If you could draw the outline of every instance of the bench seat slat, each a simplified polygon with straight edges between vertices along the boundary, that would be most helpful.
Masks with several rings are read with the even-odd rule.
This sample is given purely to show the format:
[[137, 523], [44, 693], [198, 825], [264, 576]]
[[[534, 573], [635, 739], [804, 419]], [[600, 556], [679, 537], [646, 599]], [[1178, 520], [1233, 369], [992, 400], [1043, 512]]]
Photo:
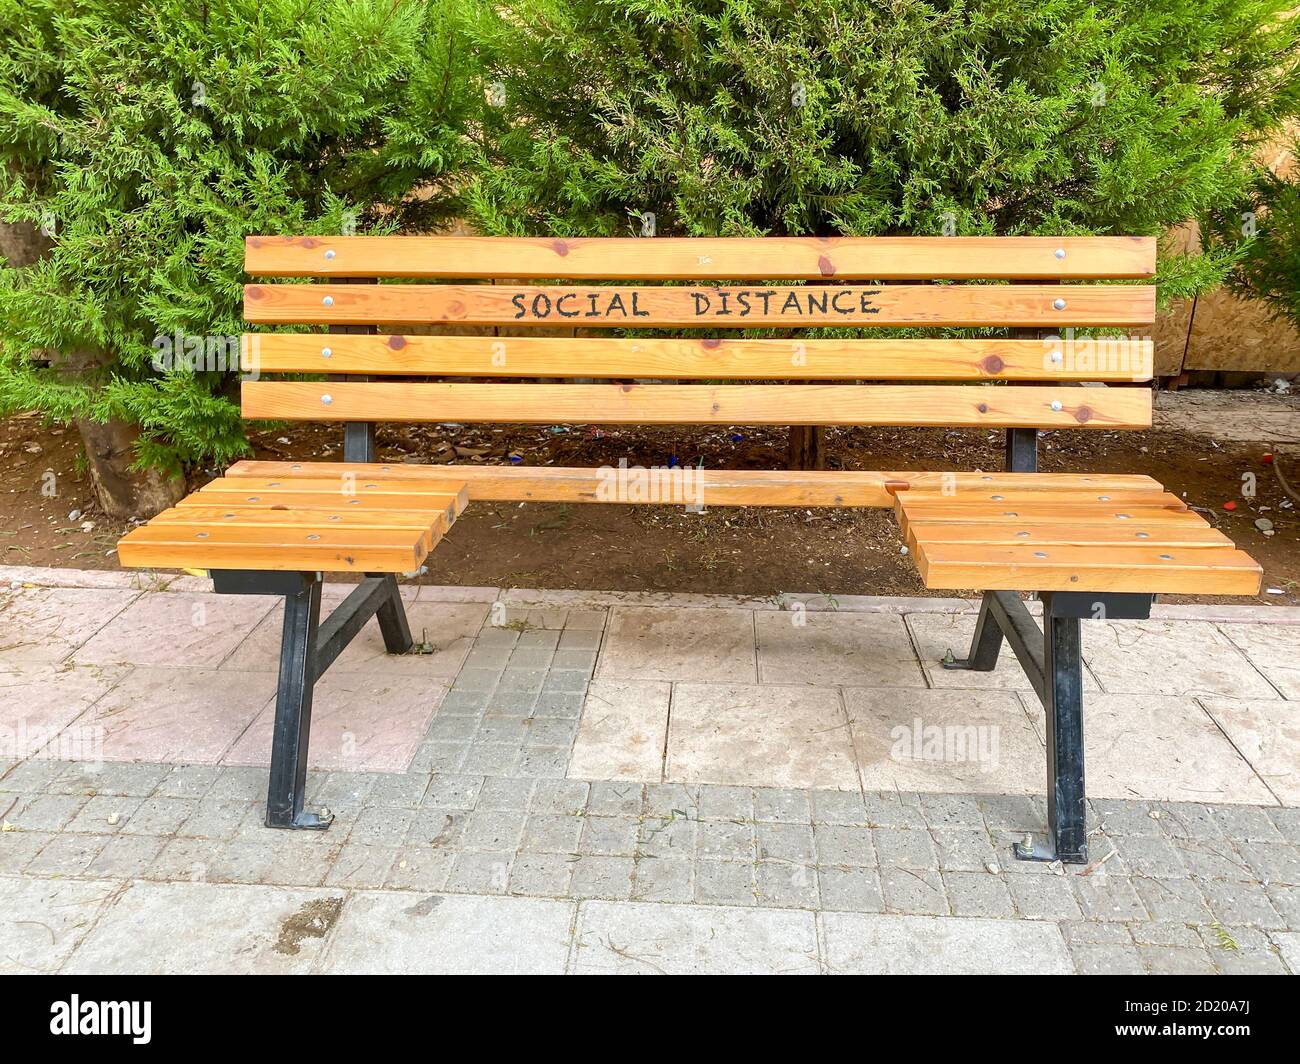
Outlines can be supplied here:
[[576, 286], [328, 284], [246, 284], [244, 314], [249, 322], [288, 324], [414, 325], [435, 324], [635, 328], [646, 327], [700, 328], [924, 326], [947, 327], [988, 326], [1149, 326], [1154, 321], [1156, 288], [1148, 285], [877, 285], [733, 288], [640, 286]]
[[285, 382], [257, 380], [242, 384], [243, 415], [257, 419], [426, 422], [568, 423], [790, 425], [874, 425], [1137, 429], [1151, 425], [1152, 394], [1144, 388], [994, 387], [979, 385], [717, 385], [398, 383], [394, 382]]
[[[309, 372], [423, 376], [653, 378], [701, 379], [1036, 380], [1148, 381], [1153, 371], [1153, 341], [1137, 339], [1076, 340], [1074, 349], [1038, 340], [994, 339], [807, 339], [590, 338], [367, 335], [265, 333], [243, 336], [248, 366], [262, 373]], [[1060, 349], [1059, 362], [1050, 356]]]
[[778, 237], [749, 238], [516, 238], [448, 236], [256, 236], [246, 238], [246, 270], [256, 276], [285, 276], [628, 279], [667, 280], [699, 279], [762, 280], [837, 278], [887, 279], [976, 278], [1064, 279], [1145, 278], [1155, 276], [1156, 240], [1149, 237]]
[[1224, 547], [1145, 547], [1108, 545], [1025, 547], [922, 542], [915, 551], [918, 569], [929, 589], [1076, 591], [1246, 595], [1258, 594], [1262, 577], [1261, 567], [1242, 551]]
[[263, 509], [255, 509], [243, 506], [236, 509], [214, 505], [202, 505], [202, 498], [193, 503], [168, 509], [151, 519], [151, 524], [182, 525], [204, 528], [224, 525], [314, 529], [318, 527], [378, 530], [431, 530], [442, 533], [449, 527], [447, 509], [395, 510], [359, 509], [340, 506], [327, 509], [324, 503], [317, 503], [317, 508], [288, 506], [281, 502]]
[[1231, 548], [1235, 545], [1222, 533], [1201, 521], [1155, 524], [1146, 522], [1116, 521], [1104, 523], [1023, 521], [998, 524], [967, 524], [911, 520], [907, 527], [907, 544], [915, 551], [919, 543], [1024, 546], [1147, 545], [1154, 539], [1164, 546], [1193, 547], [1210, 546]]

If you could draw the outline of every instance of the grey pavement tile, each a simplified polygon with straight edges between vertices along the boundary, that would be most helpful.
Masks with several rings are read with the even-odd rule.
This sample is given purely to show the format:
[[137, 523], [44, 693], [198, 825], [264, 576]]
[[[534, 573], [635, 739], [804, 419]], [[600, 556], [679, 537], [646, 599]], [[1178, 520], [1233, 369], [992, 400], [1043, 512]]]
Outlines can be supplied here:
[[817, 851], [818, 863], [822, 865], [869, 866], [877, 864], [872, 839], [872, 830], [864, 826], [841, 826], [817, 824], [813, 829]]
[[363, 809], [353, 823], [348, 841], [372, 845], [401, 846], [418, 813], [413, 809], [380, 806]]
[[884, 867], [892, 867], [921, 870], [938, 869], [938, 854], [928, 831], [909, 829], [879, 827], [872, 830], [872, 840], [879, 863]]
[[921, 794], [919, 798], [923, 815], [931, 828], [944, 827], [960, 827], [983, 830], [985, 826], [983, 815], [978, 802], [974, 797], [950, 794]]
[[501, 777], [490, 777], [485, 779], [477, 799], [477, 808], [483, 809], [524, 811], [528, 808], [535, 786], [535, 781], [528, 779], [516, 779]]
[[574, 860], [571, 855], [562, 853], [521, 853], [515, 859], [511, 868], [508, 887], [508, 894], [542, 897], [567, 897], [573, 873]]
[[1216, 970], [1206, 950], [1199, 946], [1193, 948], [1150, 945], [1138, 945], [1137, 950], [1146, 972], [1158, 975], [1215, 975]]
[[110, 904], [118, 884], [110, 881], [77, 881], [1, 877], [0, 883], [0, 974], [38, 974], [58, 971], [92, 927], [104, 908]]
[[867, 823], [874, 827], [901, 827], [923, 829], [928, 827], [917, 794], [895, 794], [867, 793], [864, 798], [867, 815]]
[[1148, 919], [1148, 914], [1129, 878], [1105, 874], [1095, 874], [1087, 877], [1076, 875], [1068, 877], [1083, 914], [1090, 919], [1127, 921]]
[[151, 835], [119, 835], [110, 839], [87, 867], [87, 875], [98, 878], [136, 879], [143, 878], [165, 845], [165, 839]]
[[25, 831], [41, 831], [56, 832], [62, 830], [91, 799], [86, 794], [23, 794], [14, 802], [5, 802], [8, 809], [5, 819]]
[[1210, 807], [1210, 812], [1218, 823], [1225, 837], [1232, 839], [1235, 843], [1283, 842], [1283, 835], [1270, 817], [1268, 809], [1256, 806], [1240, 805], [1217, 805]]
[[1057, 923], [1065, 941], [1070, 944], [1107, 945], [1134, 945], [1130, 924], [1125, 924], [1093, 920], [1065, 919]]
[[23, 831], [0, 832], [0, 875], [8, 875], [20, 873], [27, 865], [55, 836], [52, 832]]
[[1136, 876], [1132, 882], [1144, 906], [1154, 920], [1163, 921], [1179, 920], [1191, 923], [1208, 922], [1214, 918], [1197, 881], [1187, 878], [1162, 880]]
[[527, 819], [520, 848], [532, 853], [573, 854], [579, 852], [579, 841], [584, 831], [584, 817], [557, 813], [533, 813]]
[[1287, 927], [1292, 930], [1300, 928], [1300, 887], [1288, 886], [1279, 886], [1271, 884], [1265, 887], [1270, 901], [1286, 923]]
[[1283, 930], [1286, 926], [1286, 922], [1275, 909], [1264, 886], [1257, 883], [1247, 883], [1224, 880], [1207, 880], [1199, 884], [1216, 919], [1224, 925], [1242, 925], [1256, 927], [1267, 930]]
[[1145, 974], [1146, 970], [1136, 947], [1131, 945], [1107, 945], [1071, 944], [1068, 949], [1076, 971], [1080, 974], [1091, 975]]
[[816, 850], [813, 829], [802, 824], [774, 822], [760, 822], [755, 827], [757, 853], [759, 860], [774, 860], [800, 864], [813, 863], [816, 859]]
[[797, 910], [663, 904], [590, 902], [580, 905], [573, 967], [576, 973], [746, 974], [750, 973], [815, 974], [819, 971], [815, 915]]
[[508, 885], [510, 869], [514, 854], [509, 852], [461, 852], [456, 855], [447, 883], [447, 890], [470, 894], [504, 894]]
[[1294, 886], [1300, 885], [1300, 847], [1287, 843], [1254, 842], [1238, 847], [1246, 863], [1263, 883]]
[[1255, 928], [1242, 926], [1202, 925], [1197, 930], [1212, 962], [1226, 974], [1289, 974], [1279, 952], [1266, 934]]
[[755, 820], [807, 824], [811, 823], [812, 818], [811, 805], [807, 792], [797, 790], [770, 788], [753, 789]]
[[570, 747], [548, 747], [537, 746], [525, 748], [518, 764], [517, 771], [520, 776], [540, 780], [562, 780], [566, 776], [571, 754]]
[[699, 803], [698, 796], [699, 788], [676, 783], [657, 783], [646, 785], [644, 814], [648, 817], [670, 818], [675, 817], [699, 818]]
[[416, 891], [440, 891], [445, 888], [454, 859], [452, 852], [427, 846], [409, 845], [399, 851], [388, 873], [384, 884], [386, 888]]
[[493, 810], [475, 808], [465, 819], [459, 844], [468, 849], [499, 851], [512, 851], [519, 846], [523, 836], [526, 821], [531, 819], [518, 810]]
[[628, 816], [587, 816], [582, 818], [582, 830], [577, 850], [584, 854], [619, 856], [633, 856], [636, 852], [640, 824], [638, 819]]
[[[65, 970], [82, 973], [138, 972], [144, 974], [177, 974], [199, 972], [241, 974], [306, 972], [310, 969], [345, 902], [338, 891], [200, 883], [141, 883], [132, 884], [100, 919], [69, 959]], [[168, 928], [167, 949], [159, 949], [156, 936], [143, 932], [150, 928]]]
[[1182, 878], [1189, 874], [1178, 847], [1169, 839], [1156, 836], [1116, 836], [1112, 841], [1128, 872], [1135, 875], [1158, 879]]
[[899, 972], [958, 974], [1065, 974], [1072, 970], [1070, 956], [1055, 924], [1024, 924], [1006, 920], [839, 913], [826, 913], [821, 916], [827, 969], [833, 973], [890, 974]]
[[480, 775], [461, 773], [433, 775], [423, 802], [429, 806], [442, 809], [472, 809], [484, 784], [484, 778]]
[[957, 827], [933, 827], [931, 832], [937, 851], [939, 869], [947, 871], [986, 871], [991, 866], [996, 868], [1000, 865], [986, 830]]
[[87, 781], [97, 794], [144, 798], [154, 793], [161, 783], [170, 776], [171, 769], [170, 765], [141, 762], [103, 762], [87, 777]]
[[504, 897], [472, 897], [430, 894], [423, 897], [406, 893], [359, 893], [349, 898], [319, 968], [328, 973], [399, 974], [562, 974], [568, 957], [573, 909], [572, 903], [534, 898]]
[[695, 843], [698, 825], [696, 821], [680, 817], [668, 818], [647, 817], [641, 823], [637, 854], [646, 856], [675, 859], [691, 859], [695, 853]]
[[89, 867], [113, 836], [102, 834], [56, 834], [26, 866], [24, 874], [46, 876], [75, 877], [85, 875]]
[[637, 901], [658, 902], [691, 902], [694, 897], [694, 863], [690, 860], [640, 857], [635, 862], [632, 898]]
[[942, 873], [942, 879], [954, 916], [966, 917], [1010, 918], [1015, 916], [1014, 906], [1007, 887], [1002, 877], [984, 872], [968, 872], [954, 871]]
[[845, 791], [817, 790], [812, 792], [812, 813], [814, 822], [819, 824], [840, 825], [864, 825], [868, 823], [867, 808], [861, 793]]
[[815, 909], [818, 905], [817, 871], [814, 866], [784, 861], [760, 861], [756, 867], [756, 898], [758, 906], [789, 907]]
[[593, 899], [597, 898], [614, 900], [627, 899], [631, 894], [634, 863], [633, 858], [596, 855], [582, 855], [572, 862], [573, 874], [570, 886], [570, 894], [576, 898]]
[[220, 770], [216, 765], [173, 765], [159, 782], [153, 793], [155, 797], [172, 798], [199, 799], [208, 793], [218, 777]]
[[754, 828], [749, 822], [736, 823], [728, 821], [704, 821], [698, 825], [696, 837], [696, 853], [698, 857], [753, 861], [755, 857]]
[[363, 889], [375, 888], [383, 885], [400, 851], [397, 846], [347, 842], [343, 846], [337, 858], [327, 874], [325, 882], [329, 886]]
[[198, 798], [152, 797], [143, 800], [123, 826], [122, 833], [129, 834], [157, 836], [170, 836], [178, 832], [184, 824], [192, 818], [199, 806]]
[[750, 788], [729, 786], [705, 785], [699, 789], [699, 816], [704, 820], [750, 821], [754, 819], [754, 807], [753, 794]]
[[860, 867], [822, 867], [817, 868], [821, 907], [828, 911], [884, 912], [884, 900], [878, 871], [874, 868]]
[[949, 915], [950, 909], [938, 871], [923, 872], [907, 869], [883, 867], [880, 872], [881, 886], [887, 912], [915, 915]]
[[588, 798], [587, 811], [590, 816], [624, 816], [639, 817], [644, 807], [644, 789], [641, 783], [618, 781], [591, 782]]
[[582, 814], [586, 808], [591, 785], [583, 781], [559, 779], [553, 780], [539, 780], [536, 785], [532, 806], [533, 811], [564, 814], [576, 816]]
[[755, 867], [752, 861], [701, 859], [696, 862], [695, 875], [695, 901], [708, 904], [753, 905], [757, 904], [755, 885]]
[[1007, 876], [1006, 882], [1018, 912], [1027, 919], [1046, 920], [1079, 919], [1083, 913], [1067, 876], [1044, 875], [1040, 876]]
[[406, 841], [408, 845], [449, 850], [460, 846], [468, 814], [465, 810], [425, 807], [416, 812], [407, 834]]
[[1092, 799], [1090, 803], [1097, 821], [1110, 837], [1123, 836], [1160, 837], [1163, 832], [1159, 819], [1151, 817], [1151, 806], [1148, 802], [1111, 799]]

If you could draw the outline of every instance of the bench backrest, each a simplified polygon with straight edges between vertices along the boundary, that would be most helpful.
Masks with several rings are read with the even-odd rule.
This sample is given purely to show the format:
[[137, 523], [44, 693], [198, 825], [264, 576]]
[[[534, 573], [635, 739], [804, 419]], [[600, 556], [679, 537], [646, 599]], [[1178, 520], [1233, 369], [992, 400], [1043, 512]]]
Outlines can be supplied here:
[[[527, 239], [470, 237], [253, 237], [247, 238], [246, 269], [254, 277], [303, 278], [309, 283], [252, 283], [245, 287], [245, 316], [250, 323], [330, 326], [330, 333], [253, 333], [244, 342], [258, 377], [242, 385], [243, 414], [250, 418], [349, 422], [650, 423], [942, 426], [992, 428], [1142, 428], [1151, 425], [1151, 389], [1132, 385], [1152, 378], [1153, 285], [1079, 282], [1151, 280], [1155, 271], [1155, 240], [1142, 237], [1024, 237]], [[806, 339], [801, 333], [814, 326], [1037, 330], [1048, 338]], [[404, 335], [404, 326], [473, 326], [467, 335]], [[686, 335], [608, 336], [591, 331], [609, 329], [688, 331]], [[322, 382], [264, 380], [261, 374], [331, 374]], [[1070, 335], [1074, 328], [1126, 332], [1105, 339]], [[605, 383], [520, 383], [535, 378], [589, 378]], [[786, 338], [745, 338], [745, 329], [787, 331]], [[690, 335], [689, 330], [737, 330], [737, 338]], [[413, 279], [413, 284], [355, 283], [380, 278]], [[527, 335], [560, 326], [577, 335]], [[1079, 388], [1078, 381], [1130, 386]], [[633, 383], [645, 379], [708, 383]]]

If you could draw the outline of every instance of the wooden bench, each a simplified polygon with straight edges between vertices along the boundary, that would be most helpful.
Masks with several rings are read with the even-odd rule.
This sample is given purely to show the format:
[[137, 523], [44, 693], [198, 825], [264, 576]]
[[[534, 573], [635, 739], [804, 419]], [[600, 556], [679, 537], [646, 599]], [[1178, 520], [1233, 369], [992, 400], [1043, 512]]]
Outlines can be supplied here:
[[[245, 265], [250, 276], [303, 280], [246, 286], [245, 317], [256, 324], [329, 326], [329, 332], [262, 332], [245, 338], [255, 377], [242, 383], [243, 414], [251, 419], [334, 420], [346, 425], [343, 463], [240, 461], [221, 478], [121, 541], [124, 565], [207, 567], [218, 591], [285, 594], [287, 602], [267, 823], [279, 827], [324, 827], [302, 804], [312, 684], [346, 640], [376, 611], [390, 652], [411, 645], [392, 573], [414, 569], [468, 499], [642, 503], [646, 492], [628, 490], [628, 470], [376, 464], [373, 424], [380, 421], [641, 424], [942, 426], [1006, 430], [1005, 472], [661, 470], [651, 485], [653, 501], [676, 504], [894, 508], [926, 586], [985, 592], [971, 651], [950, 667], [989, 670], [1008, 641], [1046, 708], [1049, 834], [1016, 849], [1020, 858], [1085, 861], [1080, 619], [1147, 617], [1154, 593], [1256, 594], [1260, 568], [1148, 476], [1037, 473], [1037, 430], [1141, 429], [1151, 423], [1152, 344], [1148, 338], [1087, 339], [1067, 335], [1073, 327], [1150, 331], [1155, 311], [1155, 243], [1149, 238], [527, 239], [456, 237], [249, 237]], [[1011, 338], [781, 339], [745, 337], [741, 329], [899, 326], [1014, 330]], [[353, 598], [317, 633], [321, 570], [370, 573]], [[405, 335], [405, 325], [510, 327], [512, 335]], [[696, 335], [607, 335], [608, 330], [735, 330], [724, 339]], [[531, 335], [529, 328], [573, 326], [576, 338]], [[1039, 594], [1041, 629], [1017, 592]], [[600, 380], [593, 383], [530, 383], [535, 378]], [[316, 380], [267, 380], [276, 374], [324, 376]], [[374, 284], [385, 277], [432, 283]]]

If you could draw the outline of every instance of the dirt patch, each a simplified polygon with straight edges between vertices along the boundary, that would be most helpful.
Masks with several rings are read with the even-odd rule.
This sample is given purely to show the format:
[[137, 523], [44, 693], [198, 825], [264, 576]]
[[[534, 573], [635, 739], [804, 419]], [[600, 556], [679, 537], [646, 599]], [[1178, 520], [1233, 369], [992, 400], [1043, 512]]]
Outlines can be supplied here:
[[314, 900], [304, 903], [299, 910], [282, 922], [278, 938], [273, 948], [277, 953], [289, 956], [298, 956], [303, 940], [324, 938], [334, 926], [340, 916], [344, 898], [334, 897]]
[[[773, 596], [784, 593], [927, 595], [903, 546], [892, 514], [881, 510], [719, 508], [696, 514], [663, 506], [473, 503], [429, 559], [425, 583], [573, 589], [682, 591]], [[1300, 604], [1300, 507], [1290, 503], [1259, 444], [1218, 441], [1165, 427], [1144, 432], [1049, 432], [1040, 443], [1040, 468], [1048, 472], [1142, 473], [1158, 479], [1264, 565], [1266, 585], [1283, 593], [1259, 597], [1270, 604]], [[389, 425], [378, 430], [379, 458], [387, 462], [446, 462], [572, 466], [693, 464], [702, 460], [710, 468], [783, 468], [786, 450], [785, 430], [646, 427], [595, 429], [582, 427]], [[125, 526], [94, 513], [74, 431], [45, 428], [32, 416], [0, 421], [0, 564], [116, 569], [114, 545]], [[845, 469], [950, 470], [1001, 469], [1002, 433], [982, 431], [844, 428], [827, 430], [832, 466]], [[255, 432], [253, 442], [258, 458], [340, 460], [342, 432], [336, 427], [305, 425]], [[1300, 454], [1278, 455], [1291, 484], [1300, 486]], [[1243, 598], [1195, 599], [1170, 596], [1169, 601], [1250, 602]], [[1255, 526], [1261, 518], [1272, 523], [1271, 536]], [[195, 488], [216, 472], [193, 478]]]

